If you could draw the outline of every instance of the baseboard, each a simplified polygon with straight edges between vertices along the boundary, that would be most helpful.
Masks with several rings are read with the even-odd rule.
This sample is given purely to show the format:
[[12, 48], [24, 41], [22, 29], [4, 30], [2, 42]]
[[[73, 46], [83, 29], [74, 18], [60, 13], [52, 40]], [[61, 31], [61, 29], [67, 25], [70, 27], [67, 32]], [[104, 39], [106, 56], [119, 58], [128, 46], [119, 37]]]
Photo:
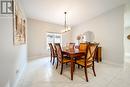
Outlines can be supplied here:
[[41, 58], [48, 57], [50, 56], [48, 55], [41, 55], [43, 56], [38, 56], [28, 57], [29, 61]]
[[27, 63], [25, 63], [22, 68], [21, 71], [18, 75], [13, 86], [13, 87], [17, 87], [18, 83], [26, 70], [27, 66]]
[[124, 67], [124, 63], [121, 64], [113, 62], [114, 61], [103, 60], [103, 63], [108, 64], [114, 66], [120, 67]]

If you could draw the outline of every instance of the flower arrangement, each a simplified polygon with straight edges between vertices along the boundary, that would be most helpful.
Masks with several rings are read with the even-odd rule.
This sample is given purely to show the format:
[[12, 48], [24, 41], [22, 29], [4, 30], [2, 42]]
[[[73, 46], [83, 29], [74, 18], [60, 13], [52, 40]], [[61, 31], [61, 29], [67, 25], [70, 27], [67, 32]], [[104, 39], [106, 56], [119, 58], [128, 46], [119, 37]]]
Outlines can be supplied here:
[[78, 35], [77, 38], [78, 42], [78, 46], [79, 44], [81, 39], [81, 35]]

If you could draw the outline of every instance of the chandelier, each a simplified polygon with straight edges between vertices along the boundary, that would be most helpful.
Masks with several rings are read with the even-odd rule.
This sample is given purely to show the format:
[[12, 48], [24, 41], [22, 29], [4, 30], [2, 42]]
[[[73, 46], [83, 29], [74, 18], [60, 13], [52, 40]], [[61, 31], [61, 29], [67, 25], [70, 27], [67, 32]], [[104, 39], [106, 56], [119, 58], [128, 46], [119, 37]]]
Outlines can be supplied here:
[[65, 29], [61, 31], [63, 32], [61, 33], [63, 33], [67, 32], [71, 30], [71, 27], [67, 25], [66, 17], [67, 13], [68, 12], [64, 12], [65, 17], [65, 21], [64, 25]]

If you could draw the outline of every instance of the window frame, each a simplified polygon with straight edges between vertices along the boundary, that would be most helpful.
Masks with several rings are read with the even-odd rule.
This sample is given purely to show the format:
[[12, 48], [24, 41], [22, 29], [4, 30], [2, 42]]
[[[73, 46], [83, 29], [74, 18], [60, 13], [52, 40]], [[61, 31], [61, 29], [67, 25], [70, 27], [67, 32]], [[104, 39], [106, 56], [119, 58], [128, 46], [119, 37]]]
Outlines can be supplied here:
[[[53, 32], [47, 32], [46, 35], [46, 45], [47, 43], [46, 49], [49, 50], [50, 50], [50, 48], [48, 44], [49, 43], [53, 43], [51, 44], [58, 43], [62, 44], [62, 34], [61, 33]], [[48, 40], [48, 36], [49, 36], [51, 37], [51, 35], [53, 40], [49, 42]], [[60, 38], [60, 42], [56, 42], [56, 37], [59, 37]]]

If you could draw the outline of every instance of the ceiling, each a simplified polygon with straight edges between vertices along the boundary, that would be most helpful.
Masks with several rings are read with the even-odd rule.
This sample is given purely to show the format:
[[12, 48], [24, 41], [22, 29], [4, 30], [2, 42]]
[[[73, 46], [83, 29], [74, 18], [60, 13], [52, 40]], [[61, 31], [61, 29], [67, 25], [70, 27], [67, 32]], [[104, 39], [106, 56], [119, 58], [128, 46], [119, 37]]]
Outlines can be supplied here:
[[124, 4], [128, 1], [126, 0], [20, 0], [20, 2], [24, 10], [27, 17], [30, 18], [41, 20], [53, 23], [60, 24], [64, 25], [64, 12], [67, 11], [67, 24], [74, 26], [78, 24], [83, 23], [83, 22], [91, 19], [105, 12], [111, 10], [109, 9], [115, 8]]

